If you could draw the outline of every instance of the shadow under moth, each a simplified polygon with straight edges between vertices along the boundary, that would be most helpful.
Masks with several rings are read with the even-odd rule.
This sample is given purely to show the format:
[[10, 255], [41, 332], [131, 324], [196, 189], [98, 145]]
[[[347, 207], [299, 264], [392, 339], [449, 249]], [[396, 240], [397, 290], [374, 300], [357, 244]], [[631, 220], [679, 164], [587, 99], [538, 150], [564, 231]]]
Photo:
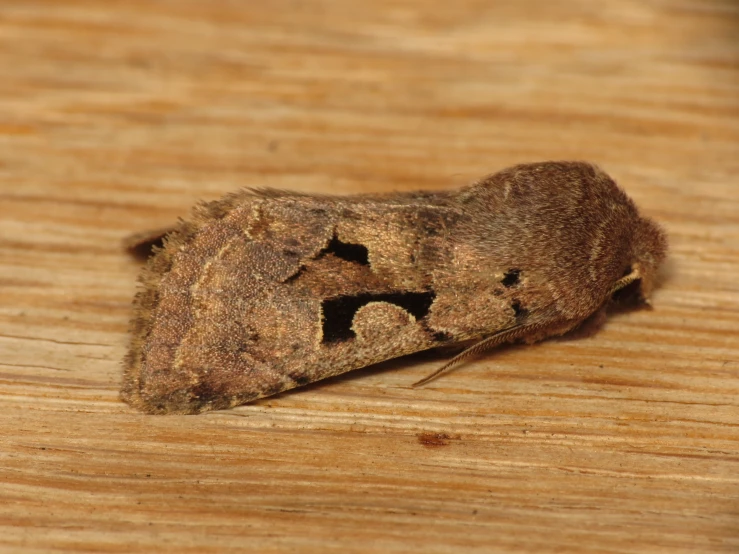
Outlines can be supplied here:
[[[243, 190], [195, 207], [190, 218], [171, 230], [141, 273], [142, 290], [136, 295], [130, 348], [126, 358], [122, 399], [148, 413], [192, 413], [227, 408], [406, 354], [455, 344], [470, 345], [441, 369], [504, 342], [534, 342], [572, 330], [591, 317], [602, 315], [614, 296], [628, 290], [631, 296], [646, 301], [667, 248], [666, 236], [652, 220], [640, 216], [634, 204], [603, 171], [590, 164], [579, 162], [544, 162], [511, 167], [458, 190], [344, 196], [308, 195], [275, 190]], [[163, 234], [154, 232], [131, 239], [130, 247]]]

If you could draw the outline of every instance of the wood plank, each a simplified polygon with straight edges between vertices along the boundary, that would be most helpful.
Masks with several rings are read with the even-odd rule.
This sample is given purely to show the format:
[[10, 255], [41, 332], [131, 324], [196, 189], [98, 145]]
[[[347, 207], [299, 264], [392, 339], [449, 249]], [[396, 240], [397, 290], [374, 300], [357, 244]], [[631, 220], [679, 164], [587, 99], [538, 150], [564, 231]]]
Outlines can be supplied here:
[[[5, 0], [0, 8], [0, 415], [0, 550], [11, 552], [222, 552], [635, 552], [726, 552], [739, 550], [739, 45], [739, 6], [731, 0], [512, 2], [319, 1], [304, 2]], [[651, 309], [617, 314], [594, 337], [501, 349], [417, 390], [409, 385], [439, 366], [439, 358], [420, 356], [390, 362], [239, 408], [196, 416], [149, 416], [137, 413], [119, 400], [120, 371], [139, 263], [123, 253], [119, 241], [129, 233], [169, 225], [199, 199], [212, 199], [243, 186], [269, 186], [309, 192], [351, 193], [454, 187], [515, 163], [548, 159], [586, 159], [602, 165], [670, 235], [671, 254]]]

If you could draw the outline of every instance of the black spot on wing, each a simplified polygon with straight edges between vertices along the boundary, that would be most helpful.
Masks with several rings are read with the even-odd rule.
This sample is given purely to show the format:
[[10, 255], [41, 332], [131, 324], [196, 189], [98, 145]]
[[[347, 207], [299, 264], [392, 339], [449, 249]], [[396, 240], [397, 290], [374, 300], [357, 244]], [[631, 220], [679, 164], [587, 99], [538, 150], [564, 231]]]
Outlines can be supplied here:
[[516, 286], [519, 283], [520, 279], [521, 270], [516, 268], [510, 268], [504, 275], [504, 277], [501, 281], [501, 283], [504, 287], [509, 288]]
[[511, 305], [515, 315], [516, 321], [519, 322], [526, 318], [530, 312], [524, 307], [523, 307], [520, 301], [516, 299], [514, 299]]
[[374, 293], [364, 293], [356, 295], [347, 295], [326, 299], [322, 302], [323, 326], [323, 343], [341, 342], [354, 338], [355, 334], [351, 327], [356, 312], [362, 307], [371, 302], [386, 302], [397, 305], [410, 313], [418, 320], [426, 316], [435, 297], [434, 291], [421, 292]]
[[328, 245], [319, 254], [319, 256], [328, 254], [332, 254], [337, 257], [344, 260], [362, 265], [369, 265], [369, 256], [368, 249], [363, 245], [359, 244], [347, 243], [340, 241], [336, 235], [334, 235]]

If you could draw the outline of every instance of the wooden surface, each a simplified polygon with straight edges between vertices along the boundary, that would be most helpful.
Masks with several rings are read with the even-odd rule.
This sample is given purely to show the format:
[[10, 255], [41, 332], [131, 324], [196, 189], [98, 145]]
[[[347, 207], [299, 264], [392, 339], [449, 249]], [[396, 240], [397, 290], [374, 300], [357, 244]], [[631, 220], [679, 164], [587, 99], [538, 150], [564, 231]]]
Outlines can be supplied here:
[[[454, 2], [372, 1], [120, 1], [4, 0], [0, 8], [0, 552], [86, 551], [107, 552], [531, 552], [739, 552], [739, 4], [731, 0]], [[143, 416], [119, 401], [120, 366], [139, 264], [121, 251], [119, 241], [130, 232], [168, 225], [199, 199], [212, 199], [242, 186], [269, 186], [306, 191], [343, 193], [454, 187], [515, 162], [583, 158], [600, 163], [671, 236], [671, 255], [652, 309], [616, 315], [595, 337], [500, 350], [416, 391], [408, 386], [438, 366], [440, 360], [423, 356], [397, 361], [229, 411], [186, 417]]]

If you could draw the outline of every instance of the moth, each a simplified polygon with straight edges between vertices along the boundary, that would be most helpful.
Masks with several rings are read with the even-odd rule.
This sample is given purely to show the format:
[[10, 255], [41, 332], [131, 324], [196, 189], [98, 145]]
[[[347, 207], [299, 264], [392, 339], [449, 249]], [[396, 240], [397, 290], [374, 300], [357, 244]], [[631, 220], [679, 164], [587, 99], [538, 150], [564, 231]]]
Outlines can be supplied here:
[[[445, 367], [504, 342], [532, 342], [562, 334], [603, 313], [618, 290], [647, 301], [667, 249], [666, 235], [654, 221], [640, 215], [634, 203], [600, 168], [585, 162], [543, 162], [510, 167], [458, 190], [345, 196], [309, 195], [269, 189], [243, 190], [195, 207], [190, 218], [165, 235], [163, 246], [149, 260], [140, 277], [142, 287], [135, 297], [130, 348], [126, 357], [122, 399], [144, 412], [188, 414], [227, 408], [402, 355], [449, 345], [469, 345]], [[132, 240], [153, 239], [158, 232]]]

